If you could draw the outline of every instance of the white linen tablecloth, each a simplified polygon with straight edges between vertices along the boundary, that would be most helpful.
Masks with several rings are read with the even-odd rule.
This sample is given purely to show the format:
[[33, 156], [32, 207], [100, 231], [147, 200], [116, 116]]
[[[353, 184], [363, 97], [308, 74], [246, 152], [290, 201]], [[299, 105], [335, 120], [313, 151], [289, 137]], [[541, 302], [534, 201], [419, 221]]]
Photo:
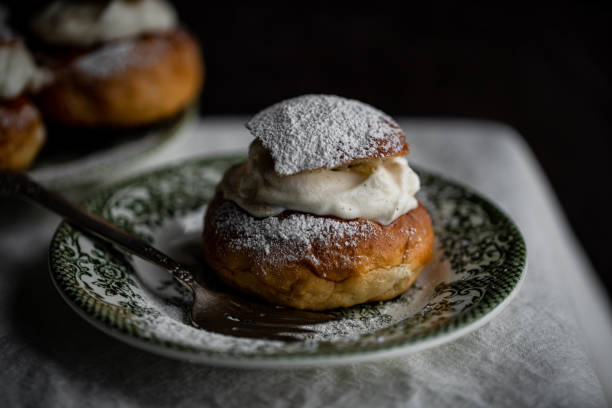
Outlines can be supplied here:
[[[289, 370], [247, 370], [210, 367], [167, 359], [133, 348], [103, 334], [78, 317], [61, 299], [51, 284], [47, 270], [47, 247], [59, 218], [33, 206], [5, 197], [0, 203], [0, 254], [2, 273], [0, 283], [0, 406], [220, 406], [277, 407], [288, 406], [413, 407], [535, 406], [604, 407], [612, 389], [612, 331], [609, 306], [542, 173], [525, 143], [513, 130], [503, 125], [480, 121], [399, 120], [411, 145], [411, 161], [475, 188], [493, 200], [516, 221], [527, 240], [529, 271], [520, 293], [498, 317], [480, 329], [453, 342], [401, 358], [336, 367]], [[245, 151], [251, 137], [242, 125], [247, 118], [204, 118], [154, 158], [134, 168], [132, 172], [189, 157], [220, 152]]]

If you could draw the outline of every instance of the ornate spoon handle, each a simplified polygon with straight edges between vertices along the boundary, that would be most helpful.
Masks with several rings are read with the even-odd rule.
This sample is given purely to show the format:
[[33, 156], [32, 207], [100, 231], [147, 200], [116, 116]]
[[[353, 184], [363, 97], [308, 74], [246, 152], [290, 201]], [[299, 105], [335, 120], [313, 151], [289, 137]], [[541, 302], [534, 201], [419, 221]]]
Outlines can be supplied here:
[[167, 270], [181, 283], [191, 289], [191, 285], [194, 280], [193, 275], [176, 261], [144, 241], [120, 229], [103, 218], [87, 211], [58, 194], [50, 191], [34, 181], [23, 173], [0, 173], [0, 193], [18, 195], [44, 207], [61, 216], [74, 225], [89, 231], [112, 243], [117, 244], [138, 256]]

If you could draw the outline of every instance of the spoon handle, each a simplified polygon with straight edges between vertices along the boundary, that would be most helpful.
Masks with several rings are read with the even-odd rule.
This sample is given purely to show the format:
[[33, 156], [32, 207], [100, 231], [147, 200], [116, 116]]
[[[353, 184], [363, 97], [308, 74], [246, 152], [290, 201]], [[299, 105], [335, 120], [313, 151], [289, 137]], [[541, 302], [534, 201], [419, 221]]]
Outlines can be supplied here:
[[60, 195], [51, 191], [34, 181], [24, 173], [10, 173], [0, 172], [0, 193], [21, 196], [63, 217], [71, 224], [89, 231], [112, 243], [117, 244], [137, 256], [142, 258], [167, 270], [178, 281], [189, 288], [194, 281], [193, 275], [176, 261], [138, 237], [128, 233], [112, 224], [104, 218], [91, 213]]

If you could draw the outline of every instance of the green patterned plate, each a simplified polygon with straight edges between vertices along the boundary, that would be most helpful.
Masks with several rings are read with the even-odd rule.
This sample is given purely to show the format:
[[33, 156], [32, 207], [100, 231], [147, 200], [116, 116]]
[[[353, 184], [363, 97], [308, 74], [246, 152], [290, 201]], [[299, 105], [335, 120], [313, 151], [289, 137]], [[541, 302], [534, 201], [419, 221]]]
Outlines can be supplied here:
[[[135, 346], [168, 356], [219, 365], [262, 367], [288, 367], [344, 363], [375, 359], [413, 352], [449, 341], [480, 327], [498, 313], [517, 292], [526, 270], [525, 244], [518, 229], [508, 217], [488, 201], [466, 188], [424, 171], [419, 171], [422, 183], [420, 197], [432, 216], [437, 241], [434, 259], [422, 273], [414, 286], [403, 295], [391, 301], [372, 303], [335, 311], [341, 317], [338, 321], [319, 326], [317, 334], [305, 336], [303, 341], [289, 344], [281, 342], [235, 338], [195, 329], [185, 323], [190, 296], [163, 271], [140, 260], [117, 251], [110, 246], [63, 223], [58, 227], [50, 247], [50, 267], [52, 278], [63, 297], [85, 319], [107, 333]], [[193, 161], [159, 170], [122, 183], [96, 195], [86, 202], [86, 208], [102, 215], [121, 227], [148, 240], [185, 263], [196, 267], [201, 264], [200, 236], [205, 208], [223, 171], [240, 157], [219, 157]]]

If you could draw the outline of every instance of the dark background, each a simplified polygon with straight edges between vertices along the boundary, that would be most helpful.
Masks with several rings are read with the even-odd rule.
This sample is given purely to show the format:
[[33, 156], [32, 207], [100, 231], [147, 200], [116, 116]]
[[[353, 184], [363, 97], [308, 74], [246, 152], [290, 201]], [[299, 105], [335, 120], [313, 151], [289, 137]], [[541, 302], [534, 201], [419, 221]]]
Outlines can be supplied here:
[[[226, 2], [223, 6], [176, 0], [176, 5], [183, 21], [201, 40], [208, 71], [201, 105], [203, 114], [250, 114], [282, 99], [305, 93], [332, 93], [363, 100], [393, 115], [480, 118], [506, 122], [518, 130], [531, 146], [555, 189], [575, 231], [608, 289], [612, 293], [611, 210], [607, 198], [611, 183], [610, 145], [612, 104], [611, 65], [612, 16], [604, 6], [571, 4], [533, 7], [497, 7], [448, 2], [429, 7], [411, 5], [402, 9], [371, 2], [362, 8], [351, 6], [331, 8], [300, 2], [281, 7], [238, 7]], [[20, 2], [9, 2], [16, 4], [14, 20], [19, 25], [38, 2], [28, 3], [27, 11]]]

